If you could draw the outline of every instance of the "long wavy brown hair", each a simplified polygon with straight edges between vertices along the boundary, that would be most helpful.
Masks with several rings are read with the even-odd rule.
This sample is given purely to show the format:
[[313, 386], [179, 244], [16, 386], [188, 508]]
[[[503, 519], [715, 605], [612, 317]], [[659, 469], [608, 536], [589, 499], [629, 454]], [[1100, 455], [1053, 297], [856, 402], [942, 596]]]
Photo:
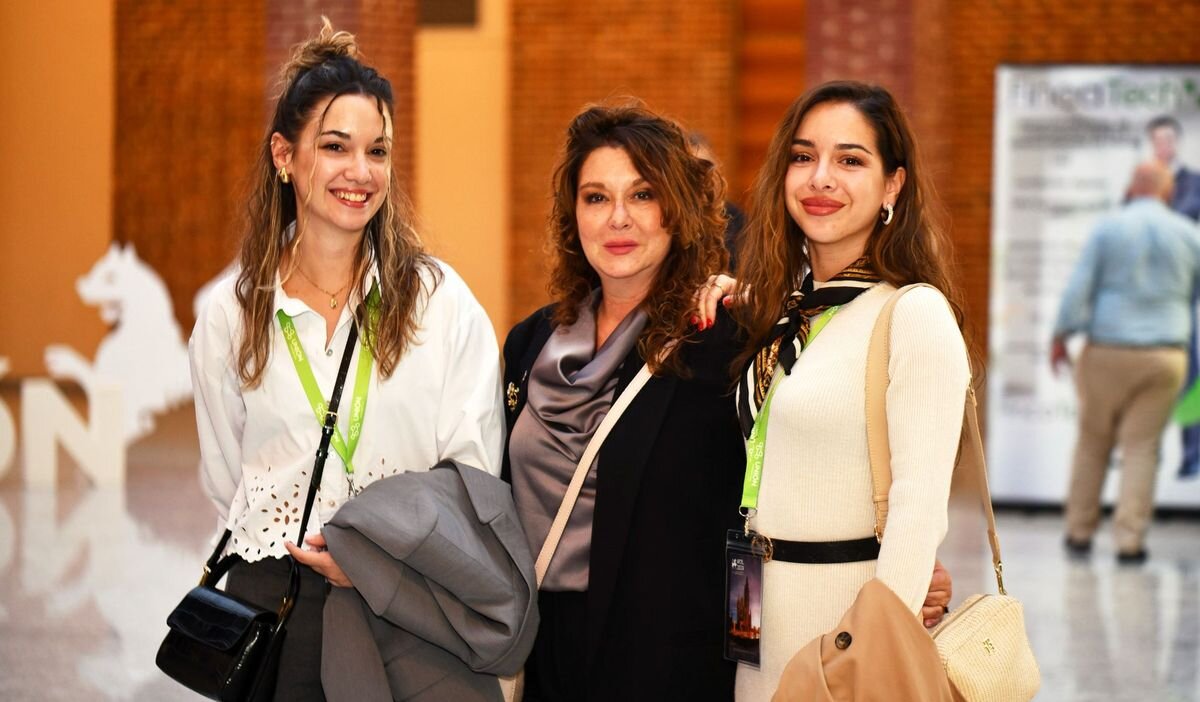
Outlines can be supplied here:
[[907, 174], [897, 198], [893, 221], [885, 226], [879, 219], [866, 245], [866, 254], [882, 279], [897, 287], [918, 282], [936, 286], [949, 300], [961, 328], [963, 321], [961, 292], [951, 276], [952, 247], [943, 225], [944, 215], [921, 161], [915, 139], [907, 119], [889, 92], [882, 87], [851, 81], [833, 81], [817, 86], [794, 101], [779, 124], [752, 191], [746, 228], [738, 240], [739, 277], [747, 300], [734, 310], [734, 316], [747, 331], [750, 345], [735, 366], [739, 369], [755, 353], [779, 318], [784, 299], [799, 286], [809, 267], [805, 234], [787, 212], [785, 182], [796, 132], [807, 113], [822, 103], [843, 103], [853, 105], [873, 129], [886, 176], [903, 167]]
[[642, 306], [649, 320], [638, 342], [640, 352], [652, 371], [684, 376], [688, 374], [678, 352], [681, 345], [669, 346], [671, 340], [689, 338], [689, 312], [693, 307], [693, 296], [711, 273], [724, 269], [729, 256], [723, 245], [725, 181], [712, 163], [692, 155], [684, 131], [674, 122], [645, 108], [640, 102], [632, 101], [614, 106], [591, 105], [575, 117], [568, 128], [565, 146], [554, 172], [554, 200], [549, 224], [551, 265], [550, 292], [555, 301], [554, 322], [568, 325], [576, 322], [579, 306], [601, 282], [582, 251], [576, 216], [580, 170], [590, 153], [606, 145], [626, 151], [639, 175], [649, 183], [662, 210], [663, 227], [672, 236], [669, 251]]
[[[292, 262], [282, 277], [285, 281], [295, 266], [294, 251], [304, 233], [304, 207], [298, 207], [293, 187], [279, 179], [272, 159], [271, 138], [277, 132], [294, 146], [311, 120], [318, 120], [317, 132], [333, 99], [345, 95], [361, 95], [374, 100], [384, 121], [391, 122], [394, 106], [391, 84], [374, 69], [360, 62], [353, 34], [335, 30], [325, 17], [319, 35], [297, 45], [281, 72], [281, 89], [271, 123], [260, 145], [251, 181], [253, 185], [248, 199], [236, 294], [244, 316], [237, 360], [239, 377], [247, 388], [259, 385], [270, 357], [276, 278], [284, 261]], [[415, 334], [417, 306], [422, 293], [428, 294], [440, 281], [440, 271], [426, 253], [414, 226], [409, 202], [389, 165], [389, 182], [382, 206], [367, 224], [360, 242], [353, 287], [358, 299], [365, 299], [367, 274], [374, 263], [382, 286], [377, 320], [368, 325], [364, 309], [355, 310], [356, 321], [383, 377], [389, 377]], [[291, 223], [296, 223], [294, 235], [288, 232]]]

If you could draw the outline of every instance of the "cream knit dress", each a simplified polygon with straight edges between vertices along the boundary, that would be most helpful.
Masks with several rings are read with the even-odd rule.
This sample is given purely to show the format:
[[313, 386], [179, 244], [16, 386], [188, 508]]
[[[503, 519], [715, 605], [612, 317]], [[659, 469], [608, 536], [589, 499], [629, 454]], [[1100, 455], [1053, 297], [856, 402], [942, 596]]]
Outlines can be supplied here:
[[[784, 667], [798, 649], [836, 626], [864, 583], [877, 575], [917, 614], [927, 592], [937, 548], [946, 531], [949, 485], [962, 424], [964, 400], [970, 375], [963, 338], [943, 297], [931, 288], [918, 288], [906, 293], [893, 311], [887, 404], [893, 475], [887, 528], [878, 561], [828, 565], [770, 562], [765, 565], [760, 670], [739, 663], [736, 685], [737, 702], [767, 701], [773, 695]], [[767, 536], [798, 541], [831, 541], [863, 538], [873, 533], [873, 514], [865, 422], [865, 375], [868, 340], [881, 307], [896, 288], [881, 283], [841, 308], [779, 383], [771, 406], [758, 513], [751, 526]]]

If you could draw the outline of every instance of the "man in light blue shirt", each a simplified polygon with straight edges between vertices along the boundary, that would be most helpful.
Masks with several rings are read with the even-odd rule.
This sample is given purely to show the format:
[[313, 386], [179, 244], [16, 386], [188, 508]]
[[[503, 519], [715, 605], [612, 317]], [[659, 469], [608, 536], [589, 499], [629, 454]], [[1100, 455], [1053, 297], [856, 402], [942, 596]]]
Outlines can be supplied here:
[[1153, 511], [1153, 498], [1162, 433], [1186, 373], [1187, 350], [1194, 313], [1192, 299], [1200, 284], [1200, 231], [1193, 222], [1169, 209], [1173, 180], [1170, 172], [1157, 162], [1147, 162], [1135, 169], [1127, 203], [1119, 212], [1102, 220], [1088, 241], [1065, 291], [1055, 328], [1050, 359], [1056, 372], [1067, 363], [1066, 338], [1079, 332], [1088, 338], [1074, 373], [1079, 401], [1079, 431], [1066, 504], [1066, 545], [1074, 555], [1087, 554], [1100, 519], [1100, 498], [1112, 449], [1120, 444], [1122, 474], [1114, 522], [1119, 563], [1136, 564], [1146, 560], [1145, 536]]

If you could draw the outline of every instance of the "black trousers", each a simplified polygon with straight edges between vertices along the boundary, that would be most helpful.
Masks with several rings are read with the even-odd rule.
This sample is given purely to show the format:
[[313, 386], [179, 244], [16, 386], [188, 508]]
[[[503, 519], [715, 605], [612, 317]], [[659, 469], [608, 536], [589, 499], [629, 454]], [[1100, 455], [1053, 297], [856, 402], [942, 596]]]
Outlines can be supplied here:
[[526, 663], [525, 702], [576, 702], [588, 699], [589, 692], [586, 657], [587, 592], [540, 592], [538, 600], [540, 620], [539, 628], [533, 649]]
[[[278, 677], [274, 697], [275, 702], [324, 702], [325, 698], [320, 680], [323, 606], [330, 586], [323, 577], [308, 567], [301, 565], [299, 595], [286, 626], [286, 634], [281, 651]], [[228, 576], [226, 590], [265, 609], [278, 610], [289, 582], [290, 560], [277, 558], [268, 558], [253, 563], [241, 562], [233, 566]]]

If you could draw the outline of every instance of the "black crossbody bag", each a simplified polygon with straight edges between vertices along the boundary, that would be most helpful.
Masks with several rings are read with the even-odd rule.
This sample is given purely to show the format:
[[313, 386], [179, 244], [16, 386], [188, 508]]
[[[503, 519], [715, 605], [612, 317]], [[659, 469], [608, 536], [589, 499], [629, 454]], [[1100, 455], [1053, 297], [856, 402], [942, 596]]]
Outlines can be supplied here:
[[[169, 676], [195, 692], [220, 702], [241, 702], [272, 699], [275, 687], [280, 651], [286, 632], [286, 624], [298, 595], [300, 586], [299, 566], [289, 554], [290, 570], [289, 582], [278, 611], [265, 609], [216, 588], [221, 579], [241, 558], [235, 554], [220, 558], [232, 532], [227, 528], [207, 561], [199, 585], [190, 590], [167, 618], [169, 630], [157, 653], [155, 664]], [[321, 478], [336, 424], [337, 410], [352, 354], [358, 335], [356, 326], [352, 324], [335, 384], [327, 409], [296, 544], [302, 546], [306, 527]]]

